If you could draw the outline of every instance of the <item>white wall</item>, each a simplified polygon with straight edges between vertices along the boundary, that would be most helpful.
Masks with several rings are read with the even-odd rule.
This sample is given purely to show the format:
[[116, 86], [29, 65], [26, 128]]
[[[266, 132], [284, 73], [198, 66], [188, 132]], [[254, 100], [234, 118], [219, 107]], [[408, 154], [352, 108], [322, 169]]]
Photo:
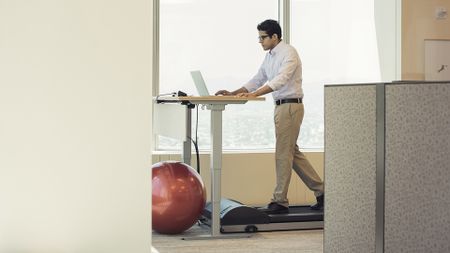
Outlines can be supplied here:
[[13, 0], [0, 0], [0, 252], [150, 252], [151, 240], [150, 196], [151, 137], [152, 1], [140, 0], [128, 1], [108, 0], [45, 0], [35, 1]]

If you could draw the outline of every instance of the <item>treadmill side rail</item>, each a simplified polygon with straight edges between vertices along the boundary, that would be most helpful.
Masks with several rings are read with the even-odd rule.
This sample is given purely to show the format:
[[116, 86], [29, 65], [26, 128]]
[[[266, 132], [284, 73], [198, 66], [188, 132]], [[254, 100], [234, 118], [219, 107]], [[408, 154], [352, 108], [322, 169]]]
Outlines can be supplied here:
[[319, 229], [323, 229], [323, 221], [312, 221], [308, 222], [289, 222], [279, 223], [259, 224], [237, 225], [225, 225], [221, 227], [221, 233], [240, 233], [245, 232], [249, 233], [254, 232], [281, 231], [292, 230], [300, 230]]

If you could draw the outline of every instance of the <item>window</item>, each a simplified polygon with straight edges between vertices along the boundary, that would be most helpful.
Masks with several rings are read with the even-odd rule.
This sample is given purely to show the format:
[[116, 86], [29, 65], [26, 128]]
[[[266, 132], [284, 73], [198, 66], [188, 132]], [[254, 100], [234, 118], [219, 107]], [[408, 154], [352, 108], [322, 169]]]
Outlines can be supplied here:
[[[160, 0], [160, 80], [159, 93], [166, 93], [181, 90], [189, 94], [197, 94], [189, 72], [200, 69], [211, 94], [220, 89], [234, 90], [240, 87], [256, 73], [264, 57], [265, 53], [258, 42], [257, 24], [268, 18], [277, 19], [278, 13], [278, 0], [239, 0], [219, 1], [197, 0]], [[250, 102], [244, 105], [228, 105], [223, 114], [223, 149], [259, 149], [274, 148], [273, 105], [273, 100], [269, 94], [265, 102]], [[210, 111], [199, 109], [199, 127], [198, 132], [200, 149], [209, 149], [210, 141]], [[159, 149], [181, 149], [180, 141], [159, 137]], [[195, 120], [195, 113], [193, 113], [193, 123]]]

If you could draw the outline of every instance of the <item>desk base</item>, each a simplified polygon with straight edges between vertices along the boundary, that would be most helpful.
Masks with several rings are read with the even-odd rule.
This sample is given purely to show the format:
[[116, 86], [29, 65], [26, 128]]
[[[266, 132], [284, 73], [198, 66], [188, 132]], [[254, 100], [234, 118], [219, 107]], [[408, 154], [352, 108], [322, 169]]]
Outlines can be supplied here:
[[248, 238], [252, 237], [253, 234], [245, 233], [223, 234], [219, 233], [220, 234], [213, 235], [211, 230], [210, 227], [204, 224], [198, 222], [198, 226], [204, 229], [208, 227], [209, 233], [208, 234], [196, 235], [189, 236], [185, 237], [182, 237], [181, 240], [187, 240], [185, 241], [192, 240], [204, 240], [223, 239], [233, 239]]
[[196, 236], [186, 237], [180, 238], [183, 240], [204, 240], [223, 239], [234, 239], [245, 238], [249, 238], [253, 235], [249, 234], [222, 234], [214, 236], [210, 234], [206, 235], [200, 235]]

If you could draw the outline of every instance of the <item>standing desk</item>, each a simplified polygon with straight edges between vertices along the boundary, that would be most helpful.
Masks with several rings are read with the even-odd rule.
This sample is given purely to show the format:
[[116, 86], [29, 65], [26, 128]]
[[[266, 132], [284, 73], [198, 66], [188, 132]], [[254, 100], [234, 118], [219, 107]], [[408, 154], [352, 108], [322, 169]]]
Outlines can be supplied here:
[[190, 164], [190, 160], [191, 148], [190, 144], [191, 132], [191, 112], [189, 107], [193, 105], [206, 105], [206, 108], [211, 111], [211, 158], [210, 162], [211, 170], [211, 202], [212, 206], [211, 223], [211, 235], [184, 239], [206, 239], [219, 238], [242, 237], [242, 235], [222, 235], [220, 231], [220, 211], [221, 189], [222, 150], [222, 112], [224, 111], [227, 104], [244, 104], [250, 101], [265, 101], [264, 97], [249, 98], [245, 97], [225, 96], [185, 96], [183, 97], [158, 97], [156, 100], [157, 103], [178, 103], [187, 106], [186, 113], [186, 137], [184, 141], [182, 157], [185, 163]]

